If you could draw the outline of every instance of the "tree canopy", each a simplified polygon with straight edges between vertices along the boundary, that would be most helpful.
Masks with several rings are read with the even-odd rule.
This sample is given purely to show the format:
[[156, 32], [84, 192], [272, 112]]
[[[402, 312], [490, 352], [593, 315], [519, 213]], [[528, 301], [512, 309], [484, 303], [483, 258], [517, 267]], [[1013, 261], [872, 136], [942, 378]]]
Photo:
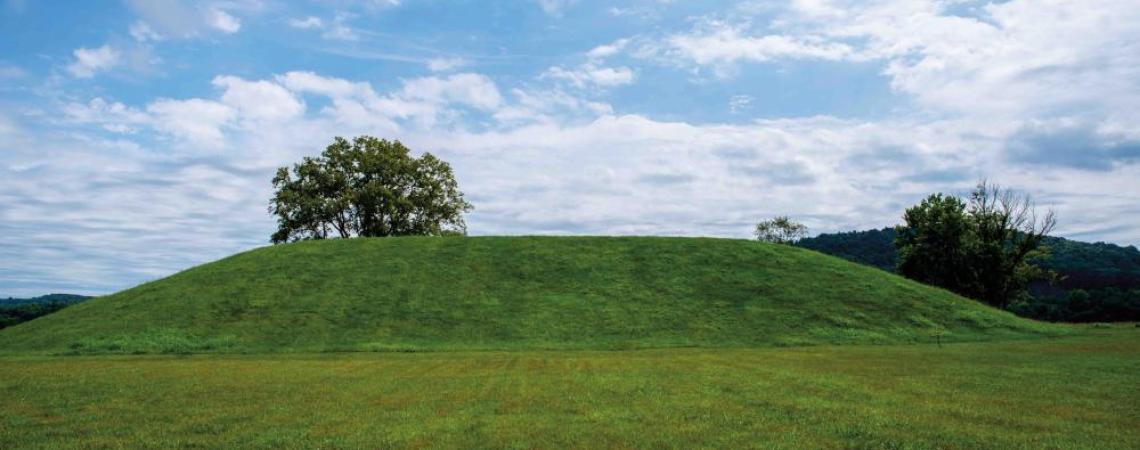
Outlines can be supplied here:
[[792, 220], [787, 216], [778, 216], [772, 219], [759, 222], [756, 226], [754, 233], [758, 240], [768, 242], [783, 244], [794, 244], [805, 236], [808, 230], [806, 226]]
[[277, 216], [278, 230], [270, 237], [273, 244], [305, 239], [421, 235], [466, 234], [466, 228], [462, 214], [471, 210], [473, 206], [465, 201], [449, 164], [427, 152], [416, 159], [402, 143], [368, 136], [359, 136], [350, 141], [337, 136], [319, 157], [307, 157], [292, 167], [280, 167], [272, 181], [276, 190], [268, 211]]
[[1050, 275], [1030, 262], [1048, 255], [1040, 245], [1057, 221], [1051, 210], [1039, 215], [1030, 197], [982, 180], [965, 201], [953, 196], [934, 194], [904, 213], [906, 224], [897, 228], [898, 272], [910, 278], [945, 288], [1005, 309], [1024, 292], [1029, 282]]
[[946, 288], [964, 295], [971, 291], [970, 272], [968, 268], [967, 247], [969, 243], [970, 224], [965, 213], [966, 205], [959, 198], [938, 193], [929, 196], [917, 205], [907, 209], [903, 216], [906, 226], [898, 226], [895, 244], [898, 250], [898, 272], [911, 279]]

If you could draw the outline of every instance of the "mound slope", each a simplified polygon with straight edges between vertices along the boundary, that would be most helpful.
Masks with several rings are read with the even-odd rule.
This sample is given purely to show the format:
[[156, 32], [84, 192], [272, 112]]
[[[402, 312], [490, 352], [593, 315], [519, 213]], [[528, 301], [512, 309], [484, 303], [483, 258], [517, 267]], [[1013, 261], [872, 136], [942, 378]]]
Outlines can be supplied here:
[[409, 350], [556, 348], [603, 349], [687, 346], [748, 346], [931, 341], [937, 335], [944, 341], [984, 340], [1059, 333], [1061, 327], [1025, 320], [961, 297], [875, 269], [800, 248], [729, 239], [633, 237], [410, 237], [313, 241], [255, 249], [105, 297], [101, 297], [0, 332], [0, 350], [7, 352], [103, 352]]

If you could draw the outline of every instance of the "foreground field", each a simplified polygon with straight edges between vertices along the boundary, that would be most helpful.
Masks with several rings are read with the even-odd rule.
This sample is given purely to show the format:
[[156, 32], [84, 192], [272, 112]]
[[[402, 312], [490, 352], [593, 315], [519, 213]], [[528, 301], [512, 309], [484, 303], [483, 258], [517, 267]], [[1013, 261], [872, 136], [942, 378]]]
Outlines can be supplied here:
[[1140, 330], [1119, 327], [1084, 336], [1026, 341], [910, 346], [836, 346], [772, 349], [685, 349], [603, 352], [543, 352], [375, 353], [253, 356], [247, 355], [58, 357], [8, 357], [0, 360], [0, 448], [102, 448], [118, 446], [264, 448], [488, 447], [541, 448], [583, 447], [960, 448], [1140, 448]]

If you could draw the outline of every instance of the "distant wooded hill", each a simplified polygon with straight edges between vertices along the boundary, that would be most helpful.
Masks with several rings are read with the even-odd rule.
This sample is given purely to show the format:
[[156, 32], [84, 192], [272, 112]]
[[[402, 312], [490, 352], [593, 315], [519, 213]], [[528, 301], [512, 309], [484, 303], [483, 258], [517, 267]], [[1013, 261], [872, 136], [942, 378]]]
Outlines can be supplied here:
[[[1051, 250], [1052, 256], [1036, 263], [1042, 267], [1057, 272], [1061, 278], [1055, 284], [1035, 283], [1030, 289], [1031, 297], [1015, 304], [1011, 309], [1021, 315], [1043, 320], [1084, 322], [1097, 321], [1140, 321], [1140, 251], [1134, 246], [1121, 246], [1109, 243], [1086, 243], [1058, 237], [1047, 237], [1045, 243]], [[893, 228], [824, 234], [801, 240], [799, 246], [893, 272], [898, 257], [893, 242], [896, 234]]]
[[90, 296], [54, 293], [42, 296], [27, 298], [0, 298], [0, 306], [15, 306], [31, 304], [56, 303], [73, 303], [83, 301], [93, 297]]
[[93, 297], [70, 294], [49, 294], [43, 296], [28, 298], [14, 298], [0, 299], [0, 329], [15, 325], [57, 311], [73, 304], [87, 300]]

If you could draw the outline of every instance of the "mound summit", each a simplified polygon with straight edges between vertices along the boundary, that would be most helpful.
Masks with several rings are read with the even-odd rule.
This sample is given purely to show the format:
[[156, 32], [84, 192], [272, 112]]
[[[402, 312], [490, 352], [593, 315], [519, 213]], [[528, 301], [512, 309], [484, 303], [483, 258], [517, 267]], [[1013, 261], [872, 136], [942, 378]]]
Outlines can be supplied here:
[[641, 237], [406, 237], [309, 241], [254, 249], [114, 294], [94, 299], [0, 332], [0, 352], [126, 352], [131, 353], [205, 351], [242, 352], [389, 350], [617, 349], [690, 346], [711, 347], [914, 342], [983, 340], [1060, 333], [1062, 327], [1025, 320], [979, 303], [878, 270], [800, 248], [733, 239]]

